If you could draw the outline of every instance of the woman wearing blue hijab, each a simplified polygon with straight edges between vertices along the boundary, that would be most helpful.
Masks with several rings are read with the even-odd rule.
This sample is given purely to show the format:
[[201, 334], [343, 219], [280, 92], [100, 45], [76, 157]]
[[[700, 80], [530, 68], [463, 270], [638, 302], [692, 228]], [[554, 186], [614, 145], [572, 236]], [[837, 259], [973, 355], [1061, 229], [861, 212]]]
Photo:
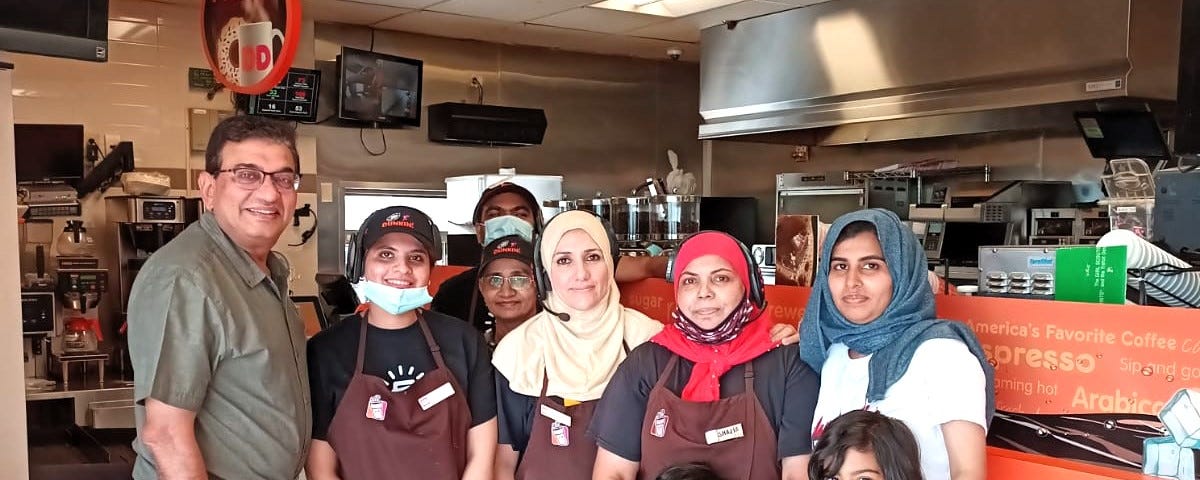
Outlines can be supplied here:
[[813, 425], [813, 439], [820, 437], [825, 425], [843, 413], [866, 408], [900, 420], [911, 429], [920, 446], [922, 471], [926, 480], [986, 479], [985, 435], [994, 409], [993, 371], [972, 331], [963, 323], [936, 319], [933, 293], [927, 280], [927, 262], [923, 249], [911, 231], [890, 211], [876, 209], [852, 212], [837, 219], [825, 239], [813, 290], [801, 326], [801, 359], [821, 373], [821, 385]]

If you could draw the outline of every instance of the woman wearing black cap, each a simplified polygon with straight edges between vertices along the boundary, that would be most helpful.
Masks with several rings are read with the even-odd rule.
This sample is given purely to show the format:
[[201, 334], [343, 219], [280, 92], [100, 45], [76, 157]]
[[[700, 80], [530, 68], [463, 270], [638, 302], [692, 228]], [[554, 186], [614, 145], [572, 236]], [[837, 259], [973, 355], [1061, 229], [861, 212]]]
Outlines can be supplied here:
[[442, 478], [491, 479], [496, 438], [496, 408], [489, 348], [478, 333], [462, 321], [420, 308], [431, 300], [426, 289], [433, 263], [440, 257], [440, 236], [435, 225], [424, 213], [408, 207], [388, 207], [370, 215], [351, 241], [346, 272], [365, 302], [358, 314], [313, 337], [308, 343], [308, 364], [313, 410], [313, 438], [306, 469], [308, 479]]
[[511, 235], [496, 239], [485, 247], [482, 258], [478, 286], [480, 295], [494, 321], [494, 326], [485, 332], [485, 337], [490, 345], [495, 346], [503, 337], [537, 313], [537, 292], [533, 274], [533, 245], [519, 235]]

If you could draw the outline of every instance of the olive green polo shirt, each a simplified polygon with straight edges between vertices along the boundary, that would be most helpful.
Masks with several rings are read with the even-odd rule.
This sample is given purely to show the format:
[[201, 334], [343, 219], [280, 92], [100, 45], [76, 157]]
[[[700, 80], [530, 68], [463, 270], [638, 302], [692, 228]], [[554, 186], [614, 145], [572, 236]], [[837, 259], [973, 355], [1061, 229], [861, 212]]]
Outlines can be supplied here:
[[[274, 251], [268, 259], [269, 277], [222, 231], [212, 213], [207, 213], [149, 258], [134, 280], [128, 308], [128, 342], [135, 374], [136, 423], [140, 433], [145, 421], [144, 399], [149, 398], [196, 413], [195, 433], [210, 479], [295, 479], [304, 464], [311, 435], [311, 416], [303, 321], [287, 294], [287, 261]], [[154, 457], [139, 436], [133, 446], [138, 455], [134, 471], [135, 479], [157, 479]]]

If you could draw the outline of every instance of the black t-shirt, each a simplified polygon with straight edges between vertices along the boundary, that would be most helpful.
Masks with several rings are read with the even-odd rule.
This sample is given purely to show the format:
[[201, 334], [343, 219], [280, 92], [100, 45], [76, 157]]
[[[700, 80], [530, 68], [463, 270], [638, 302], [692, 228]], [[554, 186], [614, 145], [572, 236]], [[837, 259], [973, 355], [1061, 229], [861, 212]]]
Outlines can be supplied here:
[[523, 452], [527, 446], [532, 427], [534, 411], [538, 398], [524, 395], [512, 391], [509, 385], [509, 381], [503, 374], [496, 372], [496, 388], [498, 431], [498, 443], [508, 445], [518, 452]]
[[[478, 290], [478, 283], [479, 267], [473, 267], [446, 280], [439, 286], [430, 306], [433, 310], [471, 323], [479, 332], [483, 332], [492, 326], [493, 322], [486, 305]], [[475, 303], [474, 319], [471, 316], [471, 306], [473, 299]]]
[[[812, 453], [811, 427], [819, 389], [819, 376], [799, 359], [797, 344], [777, 348], [752, 360], [755, 374], [754, 385], [757, 397], [776, 434], [778, 458]], [[643, 422], [650, 393], [673, 354], [662, 346], [649, 341], [633, 350], [628, 358], [621, 364], [605, 391], [588, 430], [600, 446], [629, 461], [640, 461]], [[725, 398], [744, 392], [744, 364], [734, 367], [720, 378], [720, 397]], [[681, 357], [672, 375], [665, 383], [666, 388], [679, 395], [689, 380], [694, 363]]]
[[[330, 424], [354, 372], [362, 317], [354, 315], [312, 337], [307, 344], [308, 365], [313, 412], [313, 439], [326, 440]], [[449, 369], [466, 394], [472, 417], [472, 427], [496, 417], [493, 370], [489, 349], [480, 334], [461, 321], [436, 312], [425, 312], [424, 317]], [[413, 384], [412, 380], [437, 368], [429, 346], [416, 323], [408, 327], [396, 330], [381, 329], [368, 324], [363, 372], [393, 384], [393, 391], [403, 391]]]

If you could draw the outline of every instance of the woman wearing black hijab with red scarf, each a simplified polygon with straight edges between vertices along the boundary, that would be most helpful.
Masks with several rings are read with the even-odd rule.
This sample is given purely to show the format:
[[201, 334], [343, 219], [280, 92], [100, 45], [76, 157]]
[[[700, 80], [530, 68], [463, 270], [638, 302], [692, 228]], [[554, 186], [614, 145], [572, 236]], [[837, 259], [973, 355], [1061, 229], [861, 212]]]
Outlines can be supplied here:
[[810, 427], [818, 389], [818, 375], [799, 360], [796, 345], [781, 346], [770, 340], [769, 331], [774, 322], [766, 311], [761, 276], [742, 244], [725, 233], [707, 231], [692, 236], [681, 245], [672, 272], [677, 307], [672, 314], [672, 321], [662, 332], [634, 350], [617, 371], [601, 399], [590, 430], [600, 448], [593, 476], [597, 480], [651, 479], [672, 465], [703, 461], [722, 477], [733, 480], [806, 479], [808, 458], [811, 453]]

